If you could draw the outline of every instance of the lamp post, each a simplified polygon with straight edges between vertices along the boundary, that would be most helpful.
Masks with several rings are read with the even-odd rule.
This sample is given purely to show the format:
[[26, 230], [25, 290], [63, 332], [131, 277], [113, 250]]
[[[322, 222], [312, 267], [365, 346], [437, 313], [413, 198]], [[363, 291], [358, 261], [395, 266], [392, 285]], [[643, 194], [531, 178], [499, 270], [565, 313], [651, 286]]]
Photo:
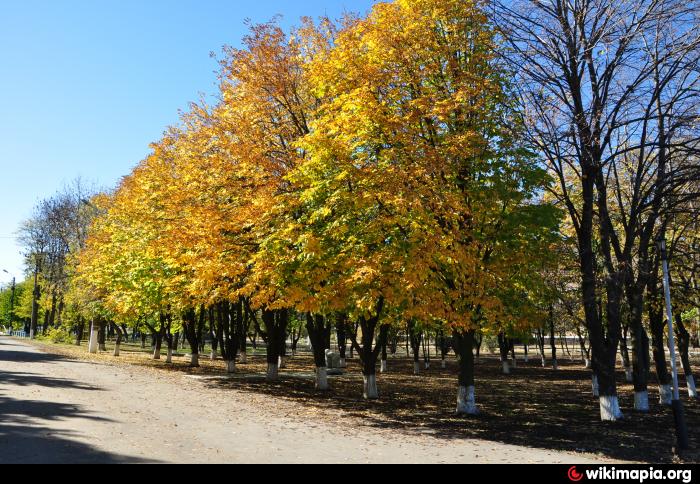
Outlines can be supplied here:
[[662, 237], [657, 241], [663, 268], [663, 279], [665, 295], [668, 324], [668, 343], [671, 359], [673, 386], [673, 395], [672, 406], [674, 417], [678, 446], [680, 450], [687, 450], [689, 447], [687, 430], [684, 413], [684, 409], [680, 397], [676, 359], [675, 342], [675, 335], [673, 325], [673, 315], [670, 288], [670, 281], [668, 257], [665, 239]]

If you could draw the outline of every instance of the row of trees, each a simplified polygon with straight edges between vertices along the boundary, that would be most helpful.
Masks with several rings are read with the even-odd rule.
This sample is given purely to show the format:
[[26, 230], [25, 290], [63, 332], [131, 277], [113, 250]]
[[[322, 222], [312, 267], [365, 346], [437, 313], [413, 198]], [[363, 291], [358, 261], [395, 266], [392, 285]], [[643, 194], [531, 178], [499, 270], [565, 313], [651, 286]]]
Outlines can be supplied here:
[[95, 214], [94, 209], [90, 207], [89, 199], [95, 194], [95, 189], [87, 187], [81, 180], [76, 180], [52, 197], [39, 203], [32, 217], [20, 227], [18, 242], [24, 248], [25, 264], [30, 275], [30, 279], [17, 285], [12, 303], [14, 314], [10, 314], [8, 307], [6, 321], [21, 320], [33, 339], [36, 334], [37, 328], [41, 324], [45, 330], [51, 326], [60, 326], [66, 314], [70, 285], [75, 268], [75, 262], [73, 258], [84, 246], [90, 224]]
[[550, 179], [521, 141], [524, 136], [506, 71], [496, 55], [496, 37], [482, 5], [464, 1], [403, 0], [376, 6], [366, 18], [348, 17], [341, 22], [303, 20], [301, 27], [288, 34], [274, 23], [252, 26], [242, 49], [227, 48], [222, 61], [220, 103], [193, 105], [180, 126], [172, 128], [153, 147], [153, 151], [112, 194], [95, 197], [90, 202], [97, 212], [86, 245], [77, 252], [71, 295], [86, 316], [109, 321], [146, 321], [166, 336], [179, 320], [194, 350], [199, 326], [210, 322], [231, 369], [246, 325], [257, 324], [267, 340], [270, 379], [276, 376], [280, 350], [291, 317], [302, 313], [315, 350], [319, 387], [326, 387], [324, 341], [331, 322], [342, 321], [354, 348], [362, 359], [366, 398], [377, 398], [376, 363], [393, 325], [415, 324], [437, 328], [454, 336], [461, 356], [460, 411], [475, 412], [473, 353], [476, 332], [526, 328], [540, 317], [538, 302], [544, 297], [541, 273], [532, 269], [545, 265], [558, 229], [556, 209], [541, 198]]
[[695, 391], [688, 351], [698, 306], [700, 160], [698, 156], [698, 10], [694, 1], [665, 0], [502, 2], [447, 0], [398, 0], [376, 5], [366, 17], [348, 16], [339, 22], [306, 19], [288, 34], [274, 22], [252, 26], [241, 48], [226, 48], [221, 62], [219, 102], [195, 104], [112, 194], [69, 196], [50, 201], [22, 231], [35, 278], [33, 329], [43, 306], [48, 327], [69, 308], [75, 325], [94, 320], [95, 331], [111, 327], [120, 341], [129, 326], [150, 333], [171, 349], [181, 331], [189, 342], [195, 365], [204, 335], [210, 333], [231, 372], [252, 328], [267, 341], [268, 378], [275, 378], [290, 329], [297, 339], [302, 325], [314, 348], [318, 388], [327, 389], [325, 352], [333, 330], [343, 352], [346, 340], [362, 359], [366, 398], [377, 398], [376, 365], [398, 328], [405, 331], [417, 356], [423, 330], [451, 343], [460, 360], [458, 413], [475, 413], [474, 353], [484, 335], [498, 337], [505, 363], [514, 341], [530, 342], [533, 335], [541, 351], [559, 335], [575, 334], [592, 372], [603, 421], [621, 418], [614, 375], [619, 351], [635, 385], [635, 408], [647, 411], [651, 345], [656, 372], [664, 392], [670, 382], [664, 347], [664, 315], [657, 238], [669, 239], [679, 344], [691, 394]]

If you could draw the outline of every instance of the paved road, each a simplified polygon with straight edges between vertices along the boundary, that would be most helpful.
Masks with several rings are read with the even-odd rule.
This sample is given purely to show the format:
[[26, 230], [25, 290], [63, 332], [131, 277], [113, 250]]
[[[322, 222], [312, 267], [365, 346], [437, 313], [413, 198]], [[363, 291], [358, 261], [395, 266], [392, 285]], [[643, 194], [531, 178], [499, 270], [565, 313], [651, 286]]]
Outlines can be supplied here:
[[212, 388], [185, 376], [126, 366], [117, 366], [75, 361], [43, 353], [33, 347], [5, 337], [0, 337], [0, 463], [290, 463], [440, 463], [503, 462], [592, 463], [581, 456], [480, 441], [445, 441], [429, 435], [397, 436], [395, 430], [370, 428], [352, 429], [326, 420], [304, 421], [295, 403], [275, 401], [266, 396]]

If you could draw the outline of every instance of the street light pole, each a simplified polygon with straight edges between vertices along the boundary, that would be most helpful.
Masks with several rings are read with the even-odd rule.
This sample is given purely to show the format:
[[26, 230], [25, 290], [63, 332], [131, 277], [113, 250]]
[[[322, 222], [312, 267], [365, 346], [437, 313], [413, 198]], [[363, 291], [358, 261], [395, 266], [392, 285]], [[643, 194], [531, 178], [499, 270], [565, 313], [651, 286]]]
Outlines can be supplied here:
[[668, 258], [665, 238], [659, 238], [658, 243], [663, 269], [663, 279], [665, 295], [668, 324], [668, 343], [671, 359], [673, 386], [673, 394], [672, 407], [674, 416], [678, 446], [680, 450], [686, 450], [689, 448], [687, 428], [685, 420], [683, 404], [680, 400], [677, 365], [676, 361], [675, 340], [675, 335], [673, 327], [673, 315], [670, 288], [670, 280]]

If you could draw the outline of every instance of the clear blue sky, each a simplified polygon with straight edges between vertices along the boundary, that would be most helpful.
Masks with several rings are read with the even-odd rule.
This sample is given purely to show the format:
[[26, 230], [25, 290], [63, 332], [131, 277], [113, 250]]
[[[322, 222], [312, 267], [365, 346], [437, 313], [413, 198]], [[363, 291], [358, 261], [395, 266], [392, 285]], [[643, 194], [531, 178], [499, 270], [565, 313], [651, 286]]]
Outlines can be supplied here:
[[166, 127], [177, 122], [179, 111], [202, 93], [213, 94], [216, 90], [216, 62], [208, 56], [213, 51], [218, 53], [224, 44], [237, 45], [245, 32], [244, 19], [262, 22], [282, 13], [284, 25], [294, 24], [302, 15], [338, 17], [343, 11], [366, 12], [373, 0], [308, 0], [299, 2], [278, 0], [0, 0], [0, 233], [0, 285], [9, 282], [5, 269], [22, 278], [22, 260], [13, 237], [20, 222], [30, 216], [34, 205], [77, 177], [108, 187], [112, 186], [148, 153], [148, 144], [158, 139]]

